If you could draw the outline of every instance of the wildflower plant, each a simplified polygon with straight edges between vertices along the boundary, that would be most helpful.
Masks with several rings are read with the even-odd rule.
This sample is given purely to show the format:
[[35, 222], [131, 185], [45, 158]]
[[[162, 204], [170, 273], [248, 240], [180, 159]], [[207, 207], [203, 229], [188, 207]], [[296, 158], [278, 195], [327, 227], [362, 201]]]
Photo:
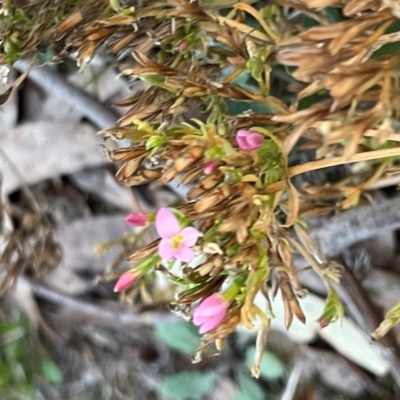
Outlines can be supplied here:
[[[326, 285], [329, 293], [325, 310], [319, 321], [322, 327], [343, 316], [343, 309], [331, 283], [340, 281], [340, 266], [326, 259], [309, 236], [303, 218], [346, 209], [357, 205], [365, 190], [383, 177], [400, 157], [398, 117], [400, 112], [399, 93], [399, 9], [397, 3], [383, 0], [320, 0], [279, 0], [266, 4], [261, 1], [219, 1], [159, 0], [138, 2], [96, 1], [51, 2], [54, 15], [42, 25], [39, 6], [48, 6], [48, 0], [23, 3], [4, 2], [0, 22], [3, 28], [1, 52], [4, 62], [11, 64], [20, 58], [37, 54], [43, 46], [54, 50], [57, 59], [74, 50], [78, 65], [85, 66], [100, 48], [111, 54], [133, 56], [121, 62], [121, 75], [130, 79], [137, 91], [119, 105], [131, 108], [115, 125], [101, 132], [105, 138], [130, 140], [131, 146], [109, 151], [110, 159], [122, 165], [116, 175], [117, 180], [129, 186], [176, 181], [191, 186], [185, 203], [173, 208], [160, 208], [154, 216], [130, 215], [126, 222], [146, 229], [154, 224], [159, 238], [132, 254], [128, 260], [138, 263], [118, 280], [115, 291], [125, 290], [153, 271], [165, 274], [177, 288], [172, 303], [175, 311], [198, 325], [203, 336], [199, 353], [214, 343], [220, 348], [223, 341], [240, 324], [250, 329], [257, 328], [263, 336], [270, 323], [274, 311], [258, 309], [255, 299], [260, 293], [268, 299], [281, 290], [287, 329], [294, 318], [306, 320], [298, 300], [304, 295], [294, 263], [294, 254], [301, 254]], [[293, 178], [304, 173], [349, 164], [354, 172], [346, 180], [322, 185], [295, 185]], [[314, 159], [293, 166], [292, 156], [312, 151]], [[397, 320], [393, 312], [385, 323], [385, 333]], [[187, 112], [198, 109], [198, 118], [185, 120]]]

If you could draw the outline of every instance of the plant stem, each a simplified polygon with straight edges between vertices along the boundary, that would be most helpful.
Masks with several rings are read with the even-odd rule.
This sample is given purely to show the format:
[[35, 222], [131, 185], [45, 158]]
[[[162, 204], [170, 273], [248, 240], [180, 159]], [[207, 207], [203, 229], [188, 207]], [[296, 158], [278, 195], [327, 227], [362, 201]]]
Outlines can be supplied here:
[[[395, 148], [377, 150], [355, 154], [347, 159], [342, 156], [333, 158], [313, 161], [303, 164], [297, 165], [288, 169], [287, 172], [287, 178], [291, 178], [298, 175], [315, 170], [341, 165], [358, 162], [374, 160], [392, 157], [400, 156], [400, 146]], [[284, 190], [285, 186], [285, 181], [280, 181], [271, 184], [266, 187], [266, 191], [269, 193], [275, 193]]]

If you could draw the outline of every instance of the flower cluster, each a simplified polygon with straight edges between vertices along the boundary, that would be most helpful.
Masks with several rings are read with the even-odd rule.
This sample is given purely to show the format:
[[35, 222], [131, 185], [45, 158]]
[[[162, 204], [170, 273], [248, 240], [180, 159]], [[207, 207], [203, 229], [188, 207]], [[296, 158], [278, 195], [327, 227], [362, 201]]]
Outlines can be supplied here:
[[[309, 262], [329, 290], [328, 304], [320, 320], [321, 327], [341, 317], [342, 310], [330, 283], [339, 280], [339, 270], [320, 253], [305, 229], [301, 219], [356, 206], [365, 188], [377, 182], [400, 155], [398, 127], [400, 81], [398, 77], [400, 62], [397, 52], [399, 4], [389, 0], [313, 0], [269, 2], [237, 2], [228, 13], [219, 13], [221, 7], [229, 7], [233, 2], [154, 0], [142, 3], [138, 9], [120, 4], [111, 6], [106, 2], [56, 2], [45, 11], [22, 1], [20, 7], [5, 1], [0, 57], [8, 65], [47, 45], [63, 54], [75, 52], [78, 65], [86, 64], [101, 47], [110, 55], [131, 54], [134, 59], [120, 64], [122, 75], [143, 81], [134, 94], [120, 104], [130, 108], [114, 126], [100, 132], [107, 138], [129, 140], [133, 145], [108, 152], [110, 159], [122, 165], [116, 175], [118, 181], [129, 186], [157, 183], [167, 185], [174, 179], [191, 186], [184, 202], [174, 208], [160, 208], [155, 215], [130, 214], [126, 220], [137, 232], [150, 231], [154, 225], [159, 237], [134, 252], [128, 260], [138, 263], [118, 280], [114, 291], [128, 290], [151, 271], [163, 272], [178, 288], [172, 304], [178, 313], [191, 317], [204, 335], [201, 349], [226, 337], [240, 324], [250, 328], [261, 325], [268, 326], [272, 314], [256, 308], [255, 299], [259, 293], [269, 298], [266, 281], [282, 293], [287, 328], [294, 318], [305, 319], [298, 300], [302, 292], [292, 254], [298, 252]], [[347, 179], [332, 183], [319, 178], [328, 167], [355, 165], [362, 163]], [[299, 185], [293, 178], [308, 172], [307, 185]], [[247, 25], [248, 16], [258, 24]], [[43, 43], [44, 38], [51, 38], [55, 43]], [[38, 28], [33, 36], [31, 26]]]

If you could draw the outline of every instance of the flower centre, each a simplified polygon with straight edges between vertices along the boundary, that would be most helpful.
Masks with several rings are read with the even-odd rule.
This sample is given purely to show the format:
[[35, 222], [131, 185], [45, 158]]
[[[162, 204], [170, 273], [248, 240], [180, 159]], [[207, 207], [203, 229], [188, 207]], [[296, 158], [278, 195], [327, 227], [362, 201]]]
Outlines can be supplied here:
[[171, 239], [170, 240], [171, 247], [174, 249], [176, 249], [180, 248], [184, 238], [183, 235], [180, 234]]

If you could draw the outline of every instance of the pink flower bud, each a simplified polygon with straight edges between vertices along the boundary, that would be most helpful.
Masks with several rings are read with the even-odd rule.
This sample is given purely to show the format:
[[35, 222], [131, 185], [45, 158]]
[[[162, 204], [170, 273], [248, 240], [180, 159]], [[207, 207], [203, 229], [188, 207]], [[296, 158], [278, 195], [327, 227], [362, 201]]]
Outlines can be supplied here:
[[135, 283], [137, 279], [137, 277], [133, 271], [129, 270], [120, 276], [114, 288], [114, 292], [119, 292], [126, 289]]
[[125, 218], [125, 221], [129, 224], [133, 226], [140, 227], [144, 227], [148, 224], [148, 220], [146, 216], [144, 214], [140, 213], [132, 213]]
[[212, 160], [205, 163], [204, 166], [203, 170], [206, 175], [210, 175], [218, 166], [218, 163], [215, 161]]
[[195, 326], [200, 326], [199, 333], [202, 334], [212, 330], [218, 326], [224, 319], [226, 314], [229, 307], [229, 303], [225, 300], [223, 296], [219, 294], [215, 294], [210, 296], [203, 300], [193, 312], [193, 322]]
[[257, 149], [261, 147], [263, 143], [264, 139], [264, 137], [259, 133], [254, 132], [245, 130], [239, 130], [236, 135], [236, 140], [241, 151], [249, 152]]
[[188, 44], [187, 40], [183, 40], [183, 42], [182, 40], [178, 46], [178, 50], [181, 52], [183, 52], [188, 48]]
[[322, 329], [328, 326], [329, 325], [329, 321], [328, 320], [324, 320], [324, 319], [320, 321], [319, 320], [319, 325], [320, 329]]

